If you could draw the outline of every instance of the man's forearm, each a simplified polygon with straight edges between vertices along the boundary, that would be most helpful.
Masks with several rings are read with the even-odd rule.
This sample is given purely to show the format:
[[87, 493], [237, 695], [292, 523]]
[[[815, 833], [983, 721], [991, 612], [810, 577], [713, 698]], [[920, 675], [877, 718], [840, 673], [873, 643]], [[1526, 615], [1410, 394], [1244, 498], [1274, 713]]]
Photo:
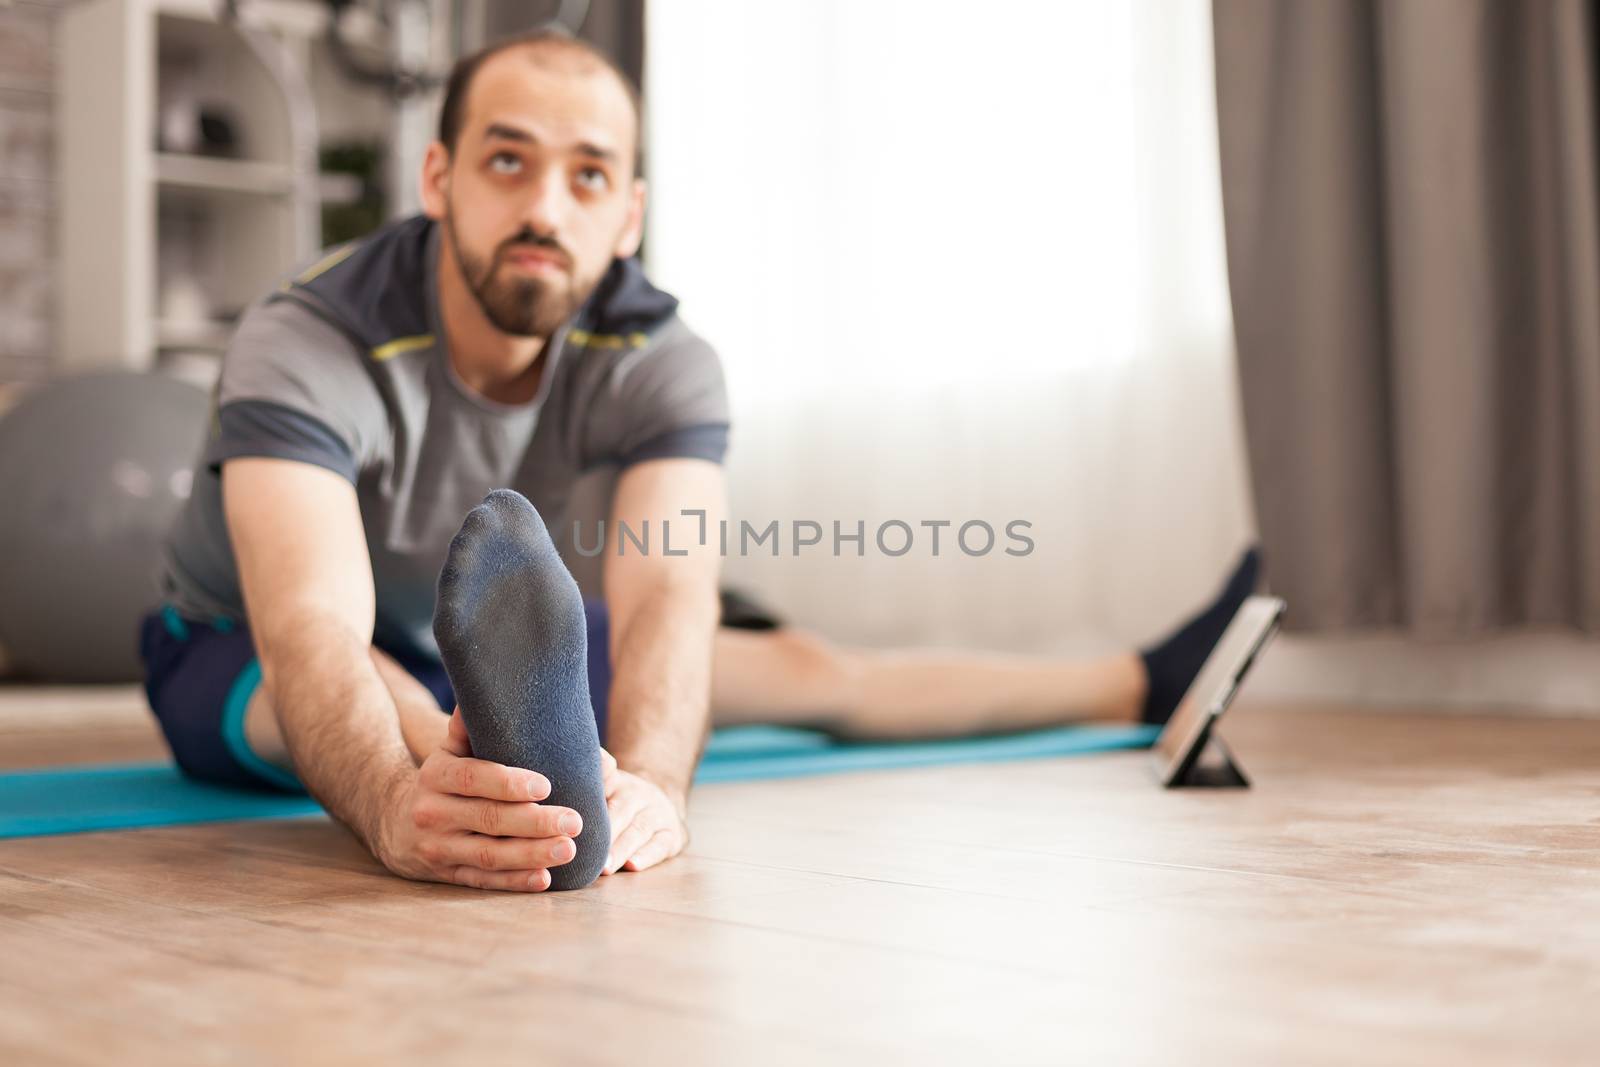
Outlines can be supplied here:
[[334, 817], [346, 825], [376, 854], [379, 850], [381, 821], [395, 793], [416, 768], [404, 740], [395, 703], [371, 659], [369, 641], [339, 618], [301, 615], [277, 632], [258, 633], [265, 687], [298, 776], [310, 792]]
[[621, 768], [649, 779], [681, 803], [685, 800], [709, 727], [709, 699], [712, 639], [720, 611], [714, 587], [699, 580], [661, 583], [643, 598], [618, 633], [613, 633], [615, 674], [610, 698], [607, 745]]

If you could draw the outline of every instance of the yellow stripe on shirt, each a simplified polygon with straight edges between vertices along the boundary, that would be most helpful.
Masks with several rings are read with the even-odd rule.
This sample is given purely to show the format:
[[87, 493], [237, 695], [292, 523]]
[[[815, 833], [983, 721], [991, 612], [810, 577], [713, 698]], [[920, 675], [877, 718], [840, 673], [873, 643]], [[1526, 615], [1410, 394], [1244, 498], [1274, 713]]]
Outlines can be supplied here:
[[648, 341], [648, 336], [641, 332], [635, 332], [625, 336], [613, 334], [599, 334], [576, 328], [570, 330], [567, 335], [568, 342], [581, 347], [591, 347], [618, 350], [628, 347], [643, 347]]
[[307, 283], [339, 263], [352, 254], [359, 246], [359, 242], [352, 242], [345, 247], [329, 254], [297, 277], [295, 281], [300, 284]]
[[387, 342], [372, 349], [371, 353], [374, 360], [380, 362], [384, 361], [402, 353], [432, 346], [435, 342], [435, 336], [431, 333], [398, 338]]

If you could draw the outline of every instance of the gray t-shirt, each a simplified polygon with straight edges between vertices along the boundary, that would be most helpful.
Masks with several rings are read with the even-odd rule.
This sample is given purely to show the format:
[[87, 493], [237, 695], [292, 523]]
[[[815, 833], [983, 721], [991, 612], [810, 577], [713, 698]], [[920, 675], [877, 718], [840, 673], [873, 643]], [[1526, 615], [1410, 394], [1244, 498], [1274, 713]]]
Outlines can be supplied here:
[[576, 521], [585, 551], [591, 553], [612, 485], [622, 469], [647, 459], [682, 456], [721, 462], [727, 443], [729, 407], [716, 353], [677, 318], [675, 299], [649, 285], [635, 261], [616, 261], [584, 309], [549, 341], [538, 397], [526, 405], [506, 405], [485, 399], [462, 383], [448, 359], [437, 299], [438, 225], [415, 215], [327, 255], [247, 309], [225, 354], [211, 424], [194, 476], [193, 492], [168, 538], [163, 580], [168, 600], [180, 614], [200, 619], [245, 617], [238, 575], [222, 511], [220, 468], [225, 460], [252, 455], [293, 459], [332, 469], [355, 485], [376, 587], [376, 642], [415, 654], [437, 655], [431, 624], [437, 578], [449, 543], [467, 512], [493, 488], [514, 487], [536, 506], [588, 596], [596, 594], [598, 561], [572, 552]]

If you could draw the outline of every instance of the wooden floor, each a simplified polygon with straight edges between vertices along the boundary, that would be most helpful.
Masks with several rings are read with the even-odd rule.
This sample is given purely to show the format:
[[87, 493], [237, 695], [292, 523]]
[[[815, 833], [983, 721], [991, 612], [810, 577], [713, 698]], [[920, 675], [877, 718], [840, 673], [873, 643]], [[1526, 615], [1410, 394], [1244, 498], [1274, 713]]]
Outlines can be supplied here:
[[[384, 874], [339, 827], [322, 818], [0, 841], [0, 1063], [349, 1062], [749, 1064], [826, 1062], [1523, 1064], [1600, 1063], [1600, 722], [1242, 708], [1228, 722], [1229, 739], [1258, 784], [1248, 792], [1162, 792], [1152, 786], [1143, 753], [702, 787], [693, 797], [691, 851], [657, 871], [611, 877], [580, 893], [515, 896], [406, 883]], [[0, 766], [145, 758], [162, 752], [131, 690], [96, 698], [0, 689]]]

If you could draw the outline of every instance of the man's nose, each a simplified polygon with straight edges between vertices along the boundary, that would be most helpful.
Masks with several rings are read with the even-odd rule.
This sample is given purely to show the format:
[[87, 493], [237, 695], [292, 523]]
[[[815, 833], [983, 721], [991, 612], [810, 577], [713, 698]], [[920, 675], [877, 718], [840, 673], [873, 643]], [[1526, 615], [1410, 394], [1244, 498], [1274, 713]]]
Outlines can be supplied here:
[[556, 237], [565, 232], [565, 224], [571, 208], [572, 200], [563, 175], [555, 168], [545, 168], [528, 191], [523, 213], [524, 222], [536, 233]]

